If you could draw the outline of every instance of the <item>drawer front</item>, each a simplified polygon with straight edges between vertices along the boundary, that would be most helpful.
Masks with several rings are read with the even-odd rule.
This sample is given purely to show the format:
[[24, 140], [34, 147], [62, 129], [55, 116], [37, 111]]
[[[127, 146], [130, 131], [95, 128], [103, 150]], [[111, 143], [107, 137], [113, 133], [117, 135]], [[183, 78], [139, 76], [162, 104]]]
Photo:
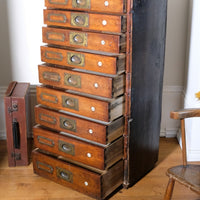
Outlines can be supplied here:
[[114, 75], [125, 70], [125, 57], [120, 58], [116, 57], [106, 56], [80, 52], [72, 51], [56, 48], [54, 48], [42, 46], [41, 49], [41, 59], [43, 62], [47, 62], [53, 64], [54, 64], [71, 67], [75, 67], [81, 69], [93, 71], [97, 72], [110, 74]]
[[37, 123], [52, 129], [65, 132], [96, 142], [100, 143], [105, 144], [107, 143], [106, 134], [106, 126], [86, 120], [79, 118], [70, 116], [70, 115], [63, 114], [40, 107], [35, 107], [35, 117], [36, 123]]
[[40, 65], [38, 66], [39, 74], [39, 81], [44, 84], [62, 88], [76, 91], [99, 96], [110, 98], [114, 97], [114, 96], [123, 94], [124, 90], [123, 91], [124, 85], [124, 81], [123, 75], [119, 76], [120, 77], [113, 78], [84, 73], [77, 72], [69, 70], [61, 69], [44, 65]]
[[114, 35], [104, 34], [85, 32], [76, 31], [72, 30], [64, 29], [53, 28], [43, 27], [43, 42], [45, 43], [59, 45], [70, 47], [85, 49], [92, 50], [108, 52], [113, 53], [120, 53], [125, 52], [126, 48], [126, 37], [124, 36]]
[[44, 10], [44, 23], [50, 26], [57, 26], [75, 28], [91, 30], [101, 31], [113, 33], [122, 33], [126, 32], [126, 17], [124, 16], [111, 15], [97, 14], [74, 12], [67, 11], [53, 10]]
[[50, 89], [43, 87], [37, 87], [37, 99], [38, 103], [58, 110], [62, 110], [81, 115], [91, 118], [103, 121], [109, 122], [109, 103], [107, 102], [101, 101], [94, 99], [84, 97], [77, 95], [73, 95], [69, 93], [65, 92], [57, 91], [59, 90]]
[[124, 0], [106, 0], [108, 1], [102, 0], [61, 0], [45, 0], [45, 6], [49, 8], [69, 9], [72, 10], [80, 10], [93, 11], [102, 12], [121, 13], [126, 12], [126, 1]]
[[43, 150], [57, 155], [62, 156], [65, 158], [86, 164], [93, 167], [103, 170], [105, 169], [104, 158], [104, 148], [102, 147], [96, 146], [70, 137], [61, 135], [61, 134], [36, 127], [36, 128], [33, 129], [34, 135], [34, 143], [35, 147], [36, 147]]
[[59, 160], [43, 154], [36, 151], [33, 151], [32, 156], [33, 154], [33, 164], [34, 172], [39, 175], [54, 181], [58, 183], [76, 190], [85, 194], [91, 196], [95, 198], [100, 198], [101, 194], [101, 176], [98, 174], [87, 170], [80, 167], [75, 166], [66, 162]]

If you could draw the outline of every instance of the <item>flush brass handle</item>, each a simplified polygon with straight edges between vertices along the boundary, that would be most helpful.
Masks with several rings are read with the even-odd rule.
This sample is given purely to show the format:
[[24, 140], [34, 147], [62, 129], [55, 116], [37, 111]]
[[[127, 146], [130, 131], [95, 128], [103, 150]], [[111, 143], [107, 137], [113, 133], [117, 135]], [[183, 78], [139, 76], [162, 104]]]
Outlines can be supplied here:
[[86, 0], [76, 0], [76, 3], [81, 6], [85, 6], [86, 2]]
[[83, 43], [84, 41], [84, 39], [78, 34], [76, 35], [75, 35], [73, 39], [75, 41], [73, 42], [79, 43]]
[[76, 64], [80, 64], [81, 62], [81, 58], [75, 55], [74, 54], [71, 58], [71, 62], [72, 62]]
[[85, 23], [85, 18], [82, 16], [76, 16], [75, 18], [75, 22], [80, 25], [83, 26]]
[[68, 170], [57, 167], [57, 177], [58, 177], [68, 182], [72, 182], [71, 183], [73, 182], [73, 176], [72, 172], [68, 171]]

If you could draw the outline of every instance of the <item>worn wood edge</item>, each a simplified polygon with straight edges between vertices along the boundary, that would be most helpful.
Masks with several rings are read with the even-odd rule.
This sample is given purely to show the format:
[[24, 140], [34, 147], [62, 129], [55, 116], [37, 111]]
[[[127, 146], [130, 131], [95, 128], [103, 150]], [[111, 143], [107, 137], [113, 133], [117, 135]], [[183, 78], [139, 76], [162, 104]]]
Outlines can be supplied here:
[[11, 96], [12, 93], [16, 85], [17, 85], [17, 81], [14, 81], [10, 83], [6, 91], [5, 96], [6, 97]]
[[200, 109], [196, 108], [187, 108], [189, 109], [184, 109], [176, 111], [172, 111], [170, 114], [170, 117], [173, 119], [178, 119], [176, 120], [181, 119], [182, 119], [194, 117], [200, 117]]

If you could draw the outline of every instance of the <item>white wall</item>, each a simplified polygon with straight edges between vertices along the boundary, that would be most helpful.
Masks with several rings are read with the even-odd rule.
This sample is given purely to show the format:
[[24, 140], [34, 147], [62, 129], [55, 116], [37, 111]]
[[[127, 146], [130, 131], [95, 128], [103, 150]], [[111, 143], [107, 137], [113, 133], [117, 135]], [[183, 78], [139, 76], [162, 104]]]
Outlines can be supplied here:
[[[197, 93], [200, 89], [200, 11], [200, 1], [198, 0], [193, 0], [192, 11], [192, 16], [191, 32], [191, 36], [189, 48], [189, 52], [188, 67], [186, 71], [187, 79], [185, 91], [186, 95], [185, 96], [185, 108], [200, 108], [200, 101], [198, 101], [195, 97], [195, 93]], [[196, 160], [200, 161], [200, 144], [199, 146], [200, 136], [199, 132], [200, 126], [200, 119], [198, 118], [193, 118], [191, 119], [187, 119], [186, 122], [186, 126], [188, 155], [188, 159], [191, 161], [196, 161]]]

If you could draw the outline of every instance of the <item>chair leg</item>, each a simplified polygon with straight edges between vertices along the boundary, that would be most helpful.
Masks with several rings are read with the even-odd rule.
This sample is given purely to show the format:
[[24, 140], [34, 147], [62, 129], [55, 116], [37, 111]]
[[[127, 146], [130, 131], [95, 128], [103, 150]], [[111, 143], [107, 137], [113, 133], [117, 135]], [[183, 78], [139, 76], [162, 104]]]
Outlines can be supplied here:
[[165, 200], [171, 200], [174, 186], [175, 182], [176, 181], [172, 178], [169, 178], [169, 180], [165, 194], [164, 199]]

